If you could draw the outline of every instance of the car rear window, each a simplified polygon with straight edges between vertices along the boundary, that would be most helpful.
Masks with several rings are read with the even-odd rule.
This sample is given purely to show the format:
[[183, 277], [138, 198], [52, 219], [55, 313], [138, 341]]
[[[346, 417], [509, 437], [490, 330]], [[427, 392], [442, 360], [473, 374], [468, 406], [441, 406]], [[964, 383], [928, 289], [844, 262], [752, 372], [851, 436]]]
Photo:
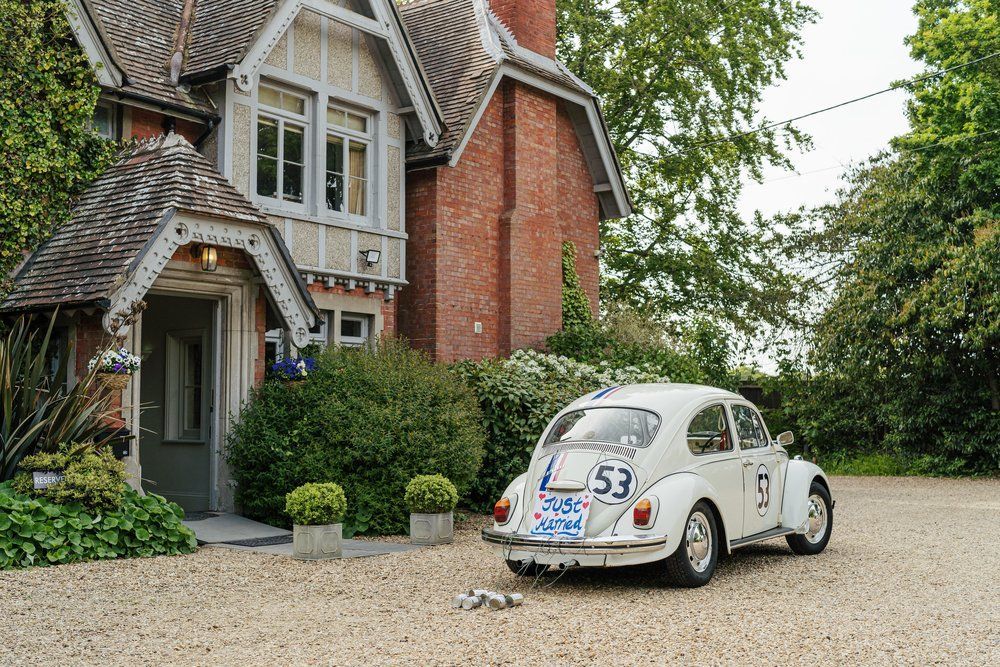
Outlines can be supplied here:
[[564, 415], [554, 424], [545, 441], [545, 445], [575, 441], [602, 442], [626, 445], [641, 448], [649, 445], [660, 423], [659, 417], [651, 411], [632, 408], [609, 407], [577, 410]]

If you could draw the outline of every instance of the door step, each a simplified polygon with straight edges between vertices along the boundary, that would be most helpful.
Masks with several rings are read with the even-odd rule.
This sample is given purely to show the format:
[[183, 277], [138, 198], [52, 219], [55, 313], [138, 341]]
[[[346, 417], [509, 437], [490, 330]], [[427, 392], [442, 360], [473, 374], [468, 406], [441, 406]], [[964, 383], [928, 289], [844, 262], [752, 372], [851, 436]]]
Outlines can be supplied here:
[[777, 527], [772, 529], [746, 537], [730, 541], [730, 549], [733, 549], [766, 540], [795, 533], [795, 529], [784, 527]]

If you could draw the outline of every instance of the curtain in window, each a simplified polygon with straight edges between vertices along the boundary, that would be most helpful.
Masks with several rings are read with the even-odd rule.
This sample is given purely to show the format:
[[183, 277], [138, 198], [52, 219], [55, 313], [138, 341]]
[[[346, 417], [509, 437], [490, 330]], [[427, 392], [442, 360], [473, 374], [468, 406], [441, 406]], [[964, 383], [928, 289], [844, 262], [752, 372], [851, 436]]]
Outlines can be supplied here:
[[349, 153], [349, 172], [350, 176], [349, 193], [349, 213], [357, 215], [365, 215], [366, 183], [366, 145], [351, 141]]

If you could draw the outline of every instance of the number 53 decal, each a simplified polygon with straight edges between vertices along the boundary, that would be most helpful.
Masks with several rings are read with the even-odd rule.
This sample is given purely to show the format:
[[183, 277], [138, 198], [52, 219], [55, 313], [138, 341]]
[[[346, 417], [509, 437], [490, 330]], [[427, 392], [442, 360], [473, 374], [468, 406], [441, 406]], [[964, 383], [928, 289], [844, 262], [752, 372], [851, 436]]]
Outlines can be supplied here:
[[631, 498], [637, 487], [635, 471], [629, 463], [619, 459], [610, 459], [599, 463], [588, 473], [587, 486], [597, 499], [606, 504], [613, 505], [626, 502]]

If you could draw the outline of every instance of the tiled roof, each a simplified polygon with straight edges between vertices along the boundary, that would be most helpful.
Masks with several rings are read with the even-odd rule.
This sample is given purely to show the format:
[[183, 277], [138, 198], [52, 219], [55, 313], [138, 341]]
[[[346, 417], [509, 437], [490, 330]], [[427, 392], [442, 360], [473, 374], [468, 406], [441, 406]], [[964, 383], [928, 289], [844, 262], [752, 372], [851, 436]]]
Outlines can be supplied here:
[[196, 6], [195, 18], [184, 72], [186, 76], [195, 77], [199, 74], [209, 72], [222, 66], [236, 64], [245, 53], [277, 7], [279, 0], [199, 0]]
[[60, 304], [79, 305], [97, 302], [108, 297], [129, 270], [170, 212], [180, 211], [264, 225], [269, 224], [256, 208], [218, 173], [213, 165], [178, 134], [139, 143], [88, 188], [75, 204], [71, 219], [37, 250], [15, 277], [15, 286], [0, 306], [0, 310], [23, 310]]
[[512, 65], [556, 84], [567, 87], [590, 97], [594, 92], [556, 61], [534, 53], [520, 46], [507, 28], [491, 11], [486, 0], [410, 0], [400, 4], [401, 13], [443, 113], [447, 129], [435, 148], [419, 145], [410, 150], [410, 158], [442, 158], [448, 156], [460, 143], [496, 72], [504, 64]]
[[89, 0], [103, 26], [105, 34], [111, 39], [113, 49], [124, 67], [129, 83], [124, 90], [171, 104], [205, 113], [215, 113], [214, 107], [208, 98], [198, 89], [186, 91], [172, 85], [169, 79], [169, 63], [185, 0]]

